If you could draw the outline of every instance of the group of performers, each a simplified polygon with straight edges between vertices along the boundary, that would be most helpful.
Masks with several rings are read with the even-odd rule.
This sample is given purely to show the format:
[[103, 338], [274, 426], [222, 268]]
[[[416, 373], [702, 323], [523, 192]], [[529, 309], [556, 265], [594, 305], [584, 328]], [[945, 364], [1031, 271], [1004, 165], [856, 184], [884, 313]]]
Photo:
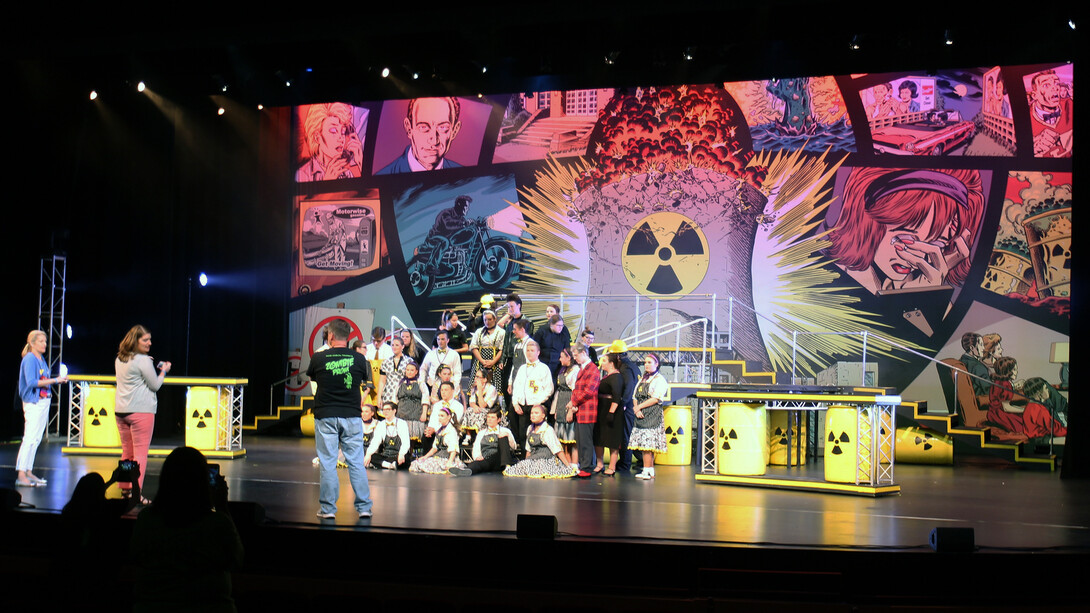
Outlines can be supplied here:
[[[498, 471], [507, 476], [547, 478], [590, 477], [598, 473], [608, 477], [629, 469], [630, 452], [642, 452], [642, 469], [636, 477], [647, 481], [654, 478], [654, 453], [667, 451], [662, 408], [669, 398], [669, 388], [654, 354], [644, 357], [642, 375], [628, 357], [624, 342], [613, 341], [599, 361], [590, 328], [584, 329], [574, 344], [557, 305], [547, 306], [547, 325], [534, 333], [534, 324], [522, 316], [520, 296], [512, 293], [505, 297], [507, 308], [501, 317], [492, 309], [493, 297], [484, 296], [478, 314], [466, 329], [454, 311], [443, 311], [431, 350], [423, 351], [412, 332], [404, 329], [390, 336], [380, 326], [373, 329], [371, 343], [354, 342], [353, 348], [364, 355], [372, 367], [372, 384], [364, 391], [362, 412], [366, 452], [365, 465], [377, 469], [407, 469], [413, 472], [462, 476]], [[463, 356], [472, 357], [467, 389], [463, 389]]]

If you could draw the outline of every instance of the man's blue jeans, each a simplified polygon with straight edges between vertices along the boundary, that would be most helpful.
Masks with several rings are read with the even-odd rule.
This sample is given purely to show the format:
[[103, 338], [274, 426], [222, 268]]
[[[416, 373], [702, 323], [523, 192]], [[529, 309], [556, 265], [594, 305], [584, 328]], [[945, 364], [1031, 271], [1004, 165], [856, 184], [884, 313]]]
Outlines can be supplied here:
[[348, 468], [349, 477], [355, 496], [354, 505], [358, 513], [370, 512], [372, 507], [366, 470], [363, 463], [364, 455], [362, 421], [360, 417], [346, 418], [328, 417], [315, 420], [315, 435], [316, 449], [320, 464], [320, 511], [324, 513], [336, 513], [339, 494], [339, 478], [336, 466], [339, 448], [343, 451]]

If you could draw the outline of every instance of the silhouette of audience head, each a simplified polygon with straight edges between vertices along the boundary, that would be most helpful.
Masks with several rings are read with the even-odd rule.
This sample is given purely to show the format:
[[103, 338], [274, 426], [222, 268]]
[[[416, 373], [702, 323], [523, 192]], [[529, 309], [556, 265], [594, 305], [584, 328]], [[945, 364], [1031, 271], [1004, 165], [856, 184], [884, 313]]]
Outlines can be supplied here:
[[172, 451], [164, 461], [160, 475], [158, 492], [151, 506], [157, 511], [177, 520], [195, 519], [212, 509], [214, 503], [209, 478], [208, 463], [201, 452], [191, 447], [178, 447]]

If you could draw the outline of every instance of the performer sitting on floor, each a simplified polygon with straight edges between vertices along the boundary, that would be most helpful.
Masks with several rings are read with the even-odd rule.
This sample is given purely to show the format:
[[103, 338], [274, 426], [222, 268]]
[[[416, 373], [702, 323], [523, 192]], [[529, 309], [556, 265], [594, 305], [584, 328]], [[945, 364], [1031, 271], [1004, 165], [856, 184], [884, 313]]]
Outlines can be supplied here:
[[485, 472], [498, 472], [512, 463], [512, 453], [516, 447], [515, 438], [509, 429], [500, 425], [501, 415], [501, 410], [499, 406], [494, 406], [488, 410], [485, 425], [478, 434], [473, 445], [473, 460], [463, 468], [455, 466], [449, 469], [450, 473], [456, 476], [468, 476]]
[[459, 434], [458, 421], [450, 409], [440, 405], [436, 410], [439, 426], [436, 430], [432, 447], [422, 458], [413, 461], [410, 467], [410, 472], [422, 472], [432, 474], [446, 474], [450, 468], [457, 467], [462, 469], [465, 465], [459, 458]]
[[361, 408], [361, 416], [363, 420], [363, 447], [365, 451], [369, 448], [372, 439], [380, 420], [375, 418], [375, 406], [368, 404], [363, 404]]
[[410, 449], [410, 437], [407, 422], [397, 417], [398, 404], [389, 401], [383, 405], [383, 413], [384, 420], [376, 430], [378, 435], [372, 437], [370, 444], [367, 448], [364, 463], [367, 467], [394, 469], [406, 467], [406, 459]]
[[570, 466], [570, 459], [562, 447], [553, 429], [545, 420], [545, 409], [540, 405], [534, 405], [530, 411], [531, 424], [526, 431], [527, 458], [502, 471], [504, 476], [539, 478], [570, 478], [578, 472]]

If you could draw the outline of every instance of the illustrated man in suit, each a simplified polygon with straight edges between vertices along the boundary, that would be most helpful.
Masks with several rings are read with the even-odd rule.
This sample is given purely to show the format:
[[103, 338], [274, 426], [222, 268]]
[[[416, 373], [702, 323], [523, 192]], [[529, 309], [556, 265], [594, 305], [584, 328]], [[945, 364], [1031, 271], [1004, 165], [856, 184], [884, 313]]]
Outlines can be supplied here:
[[461, 167], [457, 162], [445, 159], [450, 145], [460, 130], [460, 104], [457, 98], [451, 97], [410, 99], [403, 125], [410, 143], [403, 154], [377, 173], [381, 175], [434, 170]]

